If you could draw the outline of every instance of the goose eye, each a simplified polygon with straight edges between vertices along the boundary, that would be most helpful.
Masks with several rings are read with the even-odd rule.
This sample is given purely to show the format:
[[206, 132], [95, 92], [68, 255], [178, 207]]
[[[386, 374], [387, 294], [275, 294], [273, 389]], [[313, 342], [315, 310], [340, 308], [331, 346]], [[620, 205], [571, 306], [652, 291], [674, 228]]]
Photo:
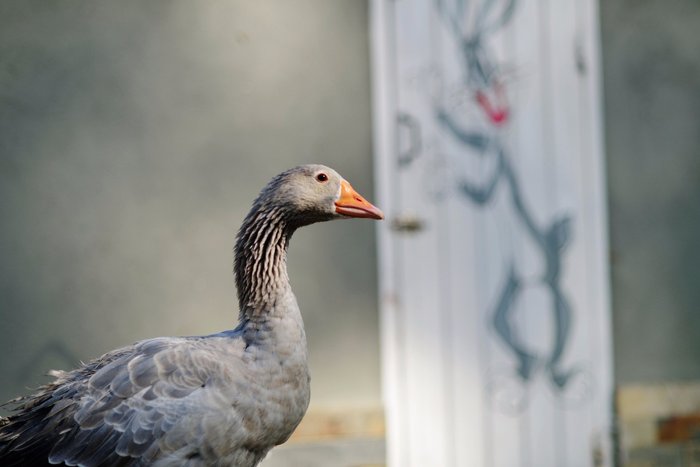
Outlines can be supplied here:
[[328, 176], [324, 173], [319, 173], [316, 177], [317, 181], [321, 182], [322, 183], [328, 181]]

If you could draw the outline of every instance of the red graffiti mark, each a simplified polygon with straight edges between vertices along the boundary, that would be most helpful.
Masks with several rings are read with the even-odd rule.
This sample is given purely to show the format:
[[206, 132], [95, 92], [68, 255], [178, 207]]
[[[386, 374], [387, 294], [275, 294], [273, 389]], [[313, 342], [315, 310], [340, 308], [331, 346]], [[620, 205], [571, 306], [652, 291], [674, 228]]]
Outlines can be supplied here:
[[[507, 104], [503, 87], [498, 83], [493, 85], [493, 100], [484, 90], [477, 90], [475, 94], [476, 101], [492, 123], [499, 126], [505, 123], [509, 116], [509, 109]], [[494, 104], [494, 100], [497, 102]]]

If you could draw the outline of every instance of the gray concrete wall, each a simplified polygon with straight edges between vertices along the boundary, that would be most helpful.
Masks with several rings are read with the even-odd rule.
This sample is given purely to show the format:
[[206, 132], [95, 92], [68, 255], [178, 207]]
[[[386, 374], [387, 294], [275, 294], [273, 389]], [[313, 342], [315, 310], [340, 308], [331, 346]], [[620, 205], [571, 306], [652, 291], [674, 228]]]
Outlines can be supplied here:
[[700, 3], [696, 0], [601, 0], [608, 169], [609, 181], [615, 364], [616, 378], [619, 383], [700, 379], [700, 194]]
[[[68, 368], [118, 346], [154, 336], [203, 334], [234, 327], [237, 313], [231, 269], [233, 237], [253, 198], [270, 177], [288, 167], [305, 162], [322, 162], [334, 167], [372, 200], [369, 70], [366, 2], [361, 0], [193, 1], [46, 2], [39, 0], [10, 0], [0, 3], [0, 372], [0, 401], [47, 380], [41, 375], [51, 368]], [[348, 221], [314, 226], [297, 232], [290, 248], [290, 276], [305, 317], [310, 348], [314, 405], [379, 405], [379, 382], [374, 226], [370, 221]]]

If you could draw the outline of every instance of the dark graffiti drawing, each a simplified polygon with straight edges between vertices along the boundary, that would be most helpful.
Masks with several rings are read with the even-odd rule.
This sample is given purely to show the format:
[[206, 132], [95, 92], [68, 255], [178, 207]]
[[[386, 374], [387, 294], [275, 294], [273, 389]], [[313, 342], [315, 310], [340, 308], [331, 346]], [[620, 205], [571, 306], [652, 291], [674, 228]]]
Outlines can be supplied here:
[[[545, 269], [540, 279], [551, 294], [555, 323], [555, 338], [554, 347], [544, 363], [551, 377], [552, 382], [559, 388], [564, 388], [574, 371], [561, 369], [561, 359], [570, 333], [571, 321], [571, 308], [561, 288], [561, 256], [569, 240], [571, 218], [566, 216], [553, 220], [549, 226], [542, 228], [536, 224], [522, 197], [519, 182], [506, 153], [495, 140], [493, 157], [497, 157], [497, 167], [491, 178], [484, 186], [476, 187], [466, 181], [460, 182], [459, 191], [477, 205], [484, 206], [488, 204], [500, 182], [506, 186], [510, 193], [510, 201], [516, 215], [525, 231], [534, 242], [544, 259]], [[511, 350], [518, 362], [517, 373], [525, 381], [530, 380], [538, 362], [538, 357], [528, 350], [519, 337], [511, 318], [516, 300], [523, 289], [523, 282], [513, 262], [504, 281], [493, 315], [493, 326], [500, 337]], [[445, 121], [445, 125], [449, 127], [453, 123]], [[452, 134], [459, 137], [461, 132]]]
[[408, 134], [408, 147], [404, 150], [400, 150], [398, 160], [399, 167], [404, 167], [409, 165], [419, 156], [423, 149], [422, 146], [423, 146], [421, 137], [420, 124], [416, 118], [407, 113], [399, 112], [397, 116], [397, 124], [399, 128], [404, 128]]
[[[473, 95], [474, 100], [488, 118], [492, 125], [498, 126], [506, 123], [509, 115], [506, 99], [506, 92], [502, 77], [502, 70], [495, 64], [487, 47], [488, 37], [509, 23], [514, 13], [516, 5], [515, 0], [483, 0], [476, 3], [476, 9], [467, 0], [456, 0], [450, 9], [449, 0], [436, 0], [438, 11], [457, 42], [462, 55], [462, 64], [464, 69], [463, 84]], [[468, 6], [472, 6], [473, 26], [467, 30], [465, 25]]]
[[499, 187], [508, 191], [507, 199], [517, 223], [543, 260], [544, 270], [537, 280], [539, 285], [547, 291], [554, 321], [554, 343], [549, 354], [538, 355], [523, 342], [513, 319], [517, 302], [528, 285], [519, 271], [514, 258], [510, 262], [493, 309], [489, 314], [492, 328], [515, 361], [515, 375], [524, 383], [531, 381], [539, 368], [543, 368], [557, 394], [563, 392], [579, 369], [563, 367], [562, 358], [570, 339], [572, 327], [572, 308], [561, 286], [562, 258], [571, 235], [571, 215], [563, 214], [539, 226], [523, 196], [520, 179], [511, 161], [511, 157], [502, 137], [502, 130], [509, 122], [510, 113], [502, 71], [493, 60], [488, 46], [491, 35], [509, 23], [516, 9], [516, 0], [483, 0], [476, 5], [464, 0], [436, 0], [439, 17], [455, 40], [461, 53], [461, 85], [468, 94], [487, 124], [469, 128], [461, 122], [457, 110], [449, 109], [443, 104], [435, 103], [435, 116], [441, 128], [464, 149], [463, 154], [475, 154], [482, 158], [490, 158], [495, 168], [485, 182], [475, 183], [461, 179], [456, 191], [478, 206], [486, 208]]

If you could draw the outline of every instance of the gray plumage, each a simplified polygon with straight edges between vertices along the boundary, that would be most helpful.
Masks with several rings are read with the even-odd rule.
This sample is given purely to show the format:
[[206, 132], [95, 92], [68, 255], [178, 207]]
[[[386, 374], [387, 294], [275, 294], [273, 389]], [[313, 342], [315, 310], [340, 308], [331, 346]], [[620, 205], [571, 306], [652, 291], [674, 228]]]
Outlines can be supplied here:
[[239, 325], [233, 330], [207, 336], [158, 338], [146, 340], [108, 353], [70, 372], [51, 372], [56, 379], [33, 394], [12, 400], [14, 414], [0, 420], [0, 466], [15, 466], [58, 464], [88, 466], [256, 466], [271, 448], [287, 440], [301, 420], [310, 400], [306, 342], [302, 317], [288, 281], [286, 266], [286, 250], [294, 230], [302, 226], [345, 216], [380, 218], [382, 213], [358, 196], [353, 200], [367, 205], [341, 208], [343, 179], [333, 170], [318, 164], [293, 168], [274, 178], [260, 193], [237, 235], [234, 270], [240, 307]]

